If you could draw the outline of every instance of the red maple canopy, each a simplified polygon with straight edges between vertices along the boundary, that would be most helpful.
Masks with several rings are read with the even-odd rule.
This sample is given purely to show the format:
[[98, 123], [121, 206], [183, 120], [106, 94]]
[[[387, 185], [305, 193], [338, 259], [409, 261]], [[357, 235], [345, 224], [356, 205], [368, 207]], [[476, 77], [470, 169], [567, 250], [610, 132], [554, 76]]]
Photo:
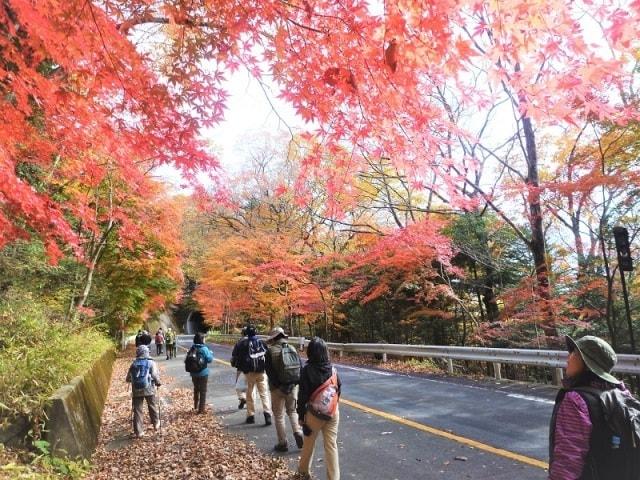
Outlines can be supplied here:
[[[484, 194], [476, 188], [465, 188], [478, 170], [474, 139], [480, 134], [459, 118], [480, 111], [489, 112], [502, 100], [513, 113], [516, 134], [521, 136], [522, 153], [530, 165], [535, 164], [536, 152], [532, 126], [572, 127], [594, 118], [621, 123], [637, 118], [637, 106], [626, 95], [632, 84], [632, 64], [640, 1], [623, 9], [612, 3], [507, 0], [493, 1], [466, 0], [384, 2], [384, 8], [361, 1], [255, 1], [153, 2], [139, 0], [61, 1], [6, 0], [0, 8], [0, 89], [3, 113], [0, 126], [0, 245], [35, 233], [43, 238], [55, 256], [57, 242], [78, 242], [69, 220], [88, 218], [87, 203], [77, 194], [60, 201], [70, 183], [99, 183], [110, 171], [133, 187], [143, 189], [142, 177], [154, 166], [170, 162], [180, 167], [191, 180], [195, 171], [217, 166], [197, 136], [201, 128], [221, 121], [225, 104], [224, 75], [244, 65], [259, 80], [271, 76], [302, 117], [316, 122], [317, 148], [309, 149], [302, 175], [321, 175], [335, 191], [347, 190], [368, 156], [385, 156], [417, 185], [427, 185], [454, 207], [471, 208]], [[530, 171], [522, 185], [530, 197], [532, 222], [536, 222], [539, 186], [536, 172]], [[326, 154], [336, 156], [333, 164], [321, 161]], [[24, 165], [36, 170], [27, 176]]]

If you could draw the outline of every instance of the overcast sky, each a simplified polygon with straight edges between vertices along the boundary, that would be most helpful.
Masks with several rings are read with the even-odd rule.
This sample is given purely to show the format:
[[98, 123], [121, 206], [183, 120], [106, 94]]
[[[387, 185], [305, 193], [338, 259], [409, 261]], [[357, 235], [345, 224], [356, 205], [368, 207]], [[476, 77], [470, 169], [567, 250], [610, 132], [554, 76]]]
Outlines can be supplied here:
[[[206, 129], [201, 134], [206, 141], [210, 142], [220, 158], [223, 168], [230, 173], [236, 172], [242, 167], [243, 159], [242, 146], [255, 136], [266, 133], [276, 135], [284, 133], [289, 134], [289, 128], [298, 131], [306, 126], [304, 121], [296, 115], [294, 109], [287, 103], [277, 98], [277, 88], [272, 86], [267, 97], [257, 81], [250, 77], [246, 70], [241, 70], [231, 76], [226, 86], [229, 96], [224, 121], [214, 128]], [[181, 182], [180, 175], [176, 169], [168, 165], [156, 169], [156, 174], [163, 179], [168, 181], [180, 190], [179, 186]], [[278, 113], [273, 113], [274, 107]]]

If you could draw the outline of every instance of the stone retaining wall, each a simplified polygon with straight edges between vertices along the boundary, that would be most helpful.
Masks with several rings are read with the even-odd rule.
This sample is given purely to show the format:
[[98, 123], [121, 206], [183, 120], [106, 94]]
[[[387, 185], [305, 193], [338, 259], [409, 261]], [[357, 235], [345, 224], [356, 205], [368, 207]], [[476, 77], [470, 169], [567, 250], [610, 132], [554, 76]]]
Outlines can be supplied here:
[[6, 419], [0, 416], [0, 425], [4, 424], [4, 421], [8, 423], [4, 426], [0, 426], [0, 444], [10, 447], [17, 447], [21, 448], [25, 446], [25, 438], [27, 437], [30, 427], [30, 425], [26, 417], [22, 417]]
[[87, 372], [74, 378], [70, 383], [57, 390], [50, 399], [45, 411], [47, 416], [46, 433], [45, 438], [51, 443], [51, 452], [56, 456], [78, 457], [89, 458], [96, 446], [101, 423], [101, 417], [110, 383], [115, 354], [114, 350], [108, 350], [100, 357]]

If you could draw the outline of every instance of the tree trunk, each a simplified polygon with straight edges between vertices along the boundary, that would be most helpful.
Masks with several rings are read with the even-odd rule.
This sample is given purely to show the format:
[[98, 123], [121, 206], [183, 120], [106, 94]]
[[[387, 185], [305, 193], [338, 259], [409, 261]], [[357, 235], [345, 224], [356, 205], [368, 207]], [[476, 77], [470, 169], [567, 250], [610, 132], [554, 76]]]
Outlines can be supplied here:
[[85, 276], [83, 289], [81, 294], [76, 301], [72, 302], [72, 311], [70, 316], [73, 320], [77, 319], [79, 309], [81, 309], [85, 304], [92, 287], [93, 276], [97, 265], [101, 257], [107, 242], [109, 236], [115, 225], [113, 221], [109, 220], [107, 227], [97, 244], [91, 250], [90, 261]]
[[531, 239], [529, 245], [535, 263], [537, 293], [542, 305], [543, 318], [541, 318], [541, 326], [546, 336], [557, 336], [555, 321], [549, 307], [550, 296], [549, 273], [546, 256], [546, 251], [540, 199], [537, 153], [535, 142], [535, 134], [529, 117], [523, 116], [522, 121], [526, 144], [527, 176], [526, 183], [528, 188], [527, 197], [529, 212], [529, 220], [531, 231]]

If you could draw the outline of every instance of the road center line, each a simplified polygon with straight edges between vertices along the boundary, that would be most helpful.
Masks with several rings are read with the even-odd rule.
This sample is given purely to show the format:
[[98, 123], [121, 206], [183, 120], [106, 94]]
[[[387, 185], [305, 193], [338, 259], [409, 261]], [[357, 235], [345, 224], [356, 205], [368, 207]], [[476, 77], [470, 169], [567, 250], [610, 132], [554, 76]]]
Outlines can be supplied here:
[[357, 409], [386, 419], [397, 423], [417, 429], [424, 432], [450, 440], [493, 454], [539, 468], [548, 469], [548, 464], [542, 461], [506, 450], [495, 447], [464, 437], [445, 431], [395, 415], [369, 407], [347, 399], [341, 398], [339, 402]]
[[[389, 413], [372, 408], [364, 405], [341, 397], [340, 403], [350, 406], [357, 409], [415, 429], [459, 443], [512, 460], [516, 461], [539, 468], [548, 469], [548, 465], [546, 462], [513, 452], [495, 447], [455, 434]], [[214, 361], [230, 367], [230, 363], [216, 358]]]

